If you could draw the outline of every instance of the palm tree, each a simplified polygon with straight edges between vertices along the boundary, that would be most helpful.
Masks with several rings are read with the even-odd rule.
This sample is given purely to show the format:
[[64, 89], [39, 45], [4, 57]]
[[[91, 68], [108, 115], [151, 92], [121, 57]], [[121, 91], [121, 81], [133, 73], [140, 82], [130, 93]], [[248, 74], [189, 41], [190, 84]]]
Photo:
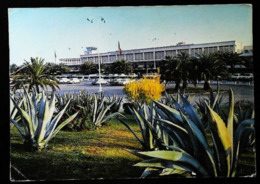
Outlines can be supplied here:
[[181, 66], [181, 61], [179, 59], [167, 56], [166, 55], [166, 59], [161, 61], [160, 63], [160, 67], [161, 79], [167, 81], [165, 82], [171, 81], [175, 81], [175, 91], [179, 91], [182, 78], [181, 75], [182, 71]]
[[230, 71], [232, 74], [235, 73], [235, 65], [239, 64], [243, 63], [242, 62], [241, 58], [240, 58], [238, 53], [234, 52], [218, 52], [218, 56], [220, 60], [225, 61], [223, 62], [227, 63], [225, 64], [230, 66]]
[[67, 73], [71, 71], [71, 68], [70, 68], [62, 63], [58, 64], [52, 63], [47, 63], [46, 66], [46, 73], [50, 75], [59, 74]]
[[189, 54], [185, 52], [182, 52], [178, 54], [177, 57], [177, 58], [181, 64], [181, 78], [183, 82], [183, 86], [182, 84], [183, 89], [186, 89], [188, 85], [188, 79], [190, 68], [189, 69], [190, 59]]
[[48, 86], [54, 91], [56, 91], [56, 88], [60, 89], [57, 83], [57, 78], [56, 80], [55, 76], [49, 75], [46, 74], [46, 66], [44, 63], [44, 59], [38, 58], [39, 57], [34, 58], [30, 57], [31, 61], [30, 62], [26, 61], [25, 62], [22, 67], [24, 67], [23, 74], [20, 74], [15, 77], [13, 81], [14, 84], [13, 89], [15, 91], [25, 85], [28, 86], [29, 91], [30, 89], [31, 91], [34, 87], [39, 94], [39, 87], [47, 89], [47, 85]]
[[133, 64], [130, 62], [126, 60], [122, 59], [123, 60], [119, 60], [113, 63], [112, 62], [112, 67], [113, 73], [121, 73], [128, 74], [132, 72], [133, 72]]
[[198, 72], [198, 61], [196, 57], [191, 57], [190, 60], [188, 67], [188, 71], [189, 71], [188, 76], [189, 82], [190, 80], [195, 87], [196, 87], [198, 82], [199, 77]]
[[80, 66], [80, 72], [87, 75], [89, 74], [98, 73], [98, 65], [92, 62], [86, 62]]
[[9, 67], [9, 72], [12, 73], [16, 72], [17, 71], [19, 67], [15, 64], [11, 64]]
[[197, 62], [198, 66], [198, 72], [200, 79], [204, 79], [205, 80], [203, 89], [206, 90], [210, 89], [210, 81], [212, 78], [216, 78], [218, 76], [224, 76], [228, 74], [227, 69], [227, 68], [224, 61], [219, 59], [217, 54], [215, 53], [209, 53], [211, 54], [206, 54], [198, 55], [197, 53], [198, 58]]

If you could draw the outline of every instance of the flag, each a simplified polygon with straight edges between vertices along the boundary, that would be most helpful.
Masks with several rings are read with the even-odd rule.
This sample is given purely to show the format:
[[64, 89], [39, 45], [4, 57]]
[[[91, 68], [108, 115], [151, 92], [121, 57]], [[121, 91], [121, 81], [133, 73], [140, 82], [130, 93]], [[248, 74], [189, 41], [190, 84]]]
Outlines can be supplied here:
[[122, 53], [122, 50], [121, 50], [119, 41], [118, 40], [118, 45], [119, 55], [123, 54]]
[[56, 54], [56, 50], [54, 54], [55, 58], [57, 57]]

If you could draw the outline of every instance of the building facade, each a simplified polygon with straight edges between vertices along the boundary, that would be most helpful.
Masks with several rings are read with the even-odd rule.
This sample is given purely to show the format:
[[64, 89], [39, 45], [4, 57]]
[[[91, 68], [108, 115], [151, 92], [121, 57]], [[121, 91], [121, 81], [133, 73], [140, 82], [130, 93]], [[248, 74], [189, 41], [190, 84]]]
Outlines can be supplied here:
[[177, 57], [178, 53], [185, 52], [192, 56], [196, 56], [196, 53], [200, 55], [203, 53], [207, 54], [212, 53], [219, 51], [228, 52], [233, 52], [242, 53], [244, 45], [240, 42], [234, 41], [225, 41], [223, 42], [206, 43], [196, 44], [186, 44], [183, 42], [181, 42], [176, 45], [160, 47], [144, 48], [140, 49], [124, 50], [120, 56], [119, 51], [115, 51], [103, 53], [98, 53], [96, 47], [88, 47], [84, 53], [84, 55], [80, 55], [80, 58], [68, 58], [60, 59], [60, 63], [62, 63], [68, 66], [75, 67], [80, 65], [86, 62], [92, 62], [98, 64], [98, 61], [103, 64], [110, 64], [118, 60], [124, 59], [136, 64], [138, 68], [143, 68], [145, 64], [146, 68], [155, 68], [161, 60], [165, 59], [166, 56]]

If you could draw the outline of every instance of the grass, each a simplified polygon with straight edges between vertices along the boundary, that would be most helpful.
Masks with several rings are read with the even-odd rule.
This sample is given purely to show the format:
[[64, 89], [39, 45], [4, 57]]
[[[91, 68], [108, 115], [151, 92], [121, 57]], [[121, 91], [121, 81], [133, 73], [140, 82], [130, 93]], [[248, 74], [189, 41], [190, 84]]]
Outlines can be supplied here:
[[[106, 179], [116, 179], [139, 178], [141, 175], [144, 169], [139, 167], [132, 166], [141, 160], [141, 159], [127, 152], [122, 148], [135, 149], [141, 149], [141, 146], [134, 136], [123, 125], [112, 119], [109, 123], [109, 126], [103, 126], [102, 128], [95, 131], [74, 132], [60, 131], [49, 143], [47, 149], [41, 152], [26, 152], [23, 148], [23, 140], [16, 128], [11, 129], [11, 138], [10, 136], [11, 148], [11, 164], [19, 170], [26, 177], [31, 180], [46, 180], [75, 179], [80, 180], [105, 178]], [[250, 175], [255, 172], [255, 155], [248, 153], [243, 154], [238, 166], [238, 174], [241, 176], [246, 175]], [[129, 125], [140, 135], [139, 128], [134, 119], [129, 115], [127, 115]], [[11, 176], [14, 180], [18, 179], [15, 173], [11, 172]]]
[[[22, 138], [16, 128], [11, 129], [11, 163], [24, 175], [31, 180], [81, 179], [93, 179], [104, 178], [108, 179], [127, 178], [139, 178], [143, 171], [143, 168], [133, 167], [134, 164], [141, 160], [141, 159], [127, 152], [122, 148], [135, 149], [141, 149], [141, 146], [134, 137], [125, 127], [114, 120], [110, 121], [110, 126], [105, 126], [96, 131], [74, 132], [70, 132], [60, 131], [49, 143], [47, 149], [41, 152], [25, 152], [23, 148], [23, 143]], [[134, 123], [130, 123], [133, 128], [138, 132], [138, 126]]]

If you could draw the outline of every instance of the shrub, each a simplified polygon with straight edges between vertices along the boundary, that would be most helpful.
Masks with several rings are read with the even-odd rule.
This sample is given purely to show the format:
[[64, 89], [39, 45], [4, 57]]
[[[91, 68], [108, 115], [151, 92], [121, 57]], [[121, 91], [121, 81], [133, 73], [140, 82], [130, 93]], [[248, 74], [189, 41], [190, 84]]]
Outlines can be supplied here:
[[124, 90], [126, 92], [127, 96], [131, 99], [135, 101], [150, 103], [152, 99], [153, 100], [159, 100], [161, 97], [162, 92], [165, 91], [165, 85], [162, 83], [160, 83], [160, 77], [157, 75], [156, 75], [151, 79], [149, 79], [145, 77], [143, 78], [139, 81], [134, 81], [129, 83], [125, 85]]
[[174, 100], [174, 108], [168, 106], [156, 101], [151, 102], [150, 112], [148, 108], [137, 111], [133, 109], [137, 123], [140, 125], [140, 129], [143, 137], [139, 138], [133, 130], [123, 120], [119, 121], [126, 126], [135, 136], [142, 145], [145, 151], [126, 150], [144, 159], [146, 159], [134, 165], [146, 168], [141, 177], [146, 177], [152, 173], [159, 173], [160, 176], [173, 175], [183, 175], [187, 177], [195, 176], [198, 177], [232, 177], [236, 176], [237, 165], [243, 148], [255, 142], [254, 137], [255, 128], [254, 127], [254, 118], [245, 119], [235, 127], [234, 98], [233, 92], [230, 88], [229, 95], [229, 105], [227, 117], [225, 121], [211, 108], [210, 104], [205, 103], [208, 119], [206, 130], [201, 119], [195, 109], [186, 98], [181, 95], [181, 104]]
[[66, 105], [55, 117], [53, 117], [55, 108], [55, 96], [53, 92], [50, 101], [43, 91], [41, 95], [33, 93], [29, 93], [24, 88], [25, 98], [22, 106], [15, 101], [12, 97], [10, 97], [13, 103], [19, 114], [21, 123], [19, 123], [11, 117], [10, 118], [11, 121], [19, 131], [25, 141], [24, 142], [25, 147], [27, 150], [34, 151], [38, 150], [39, 151], [47, 147], [48, 142], [59, 132], [59, 130], [67, 124], [76, 117], [78, 113], [76, 113], [71, 116], [62, 123], [58, 125], [58, 123], [65, 111], [70, 101]]

